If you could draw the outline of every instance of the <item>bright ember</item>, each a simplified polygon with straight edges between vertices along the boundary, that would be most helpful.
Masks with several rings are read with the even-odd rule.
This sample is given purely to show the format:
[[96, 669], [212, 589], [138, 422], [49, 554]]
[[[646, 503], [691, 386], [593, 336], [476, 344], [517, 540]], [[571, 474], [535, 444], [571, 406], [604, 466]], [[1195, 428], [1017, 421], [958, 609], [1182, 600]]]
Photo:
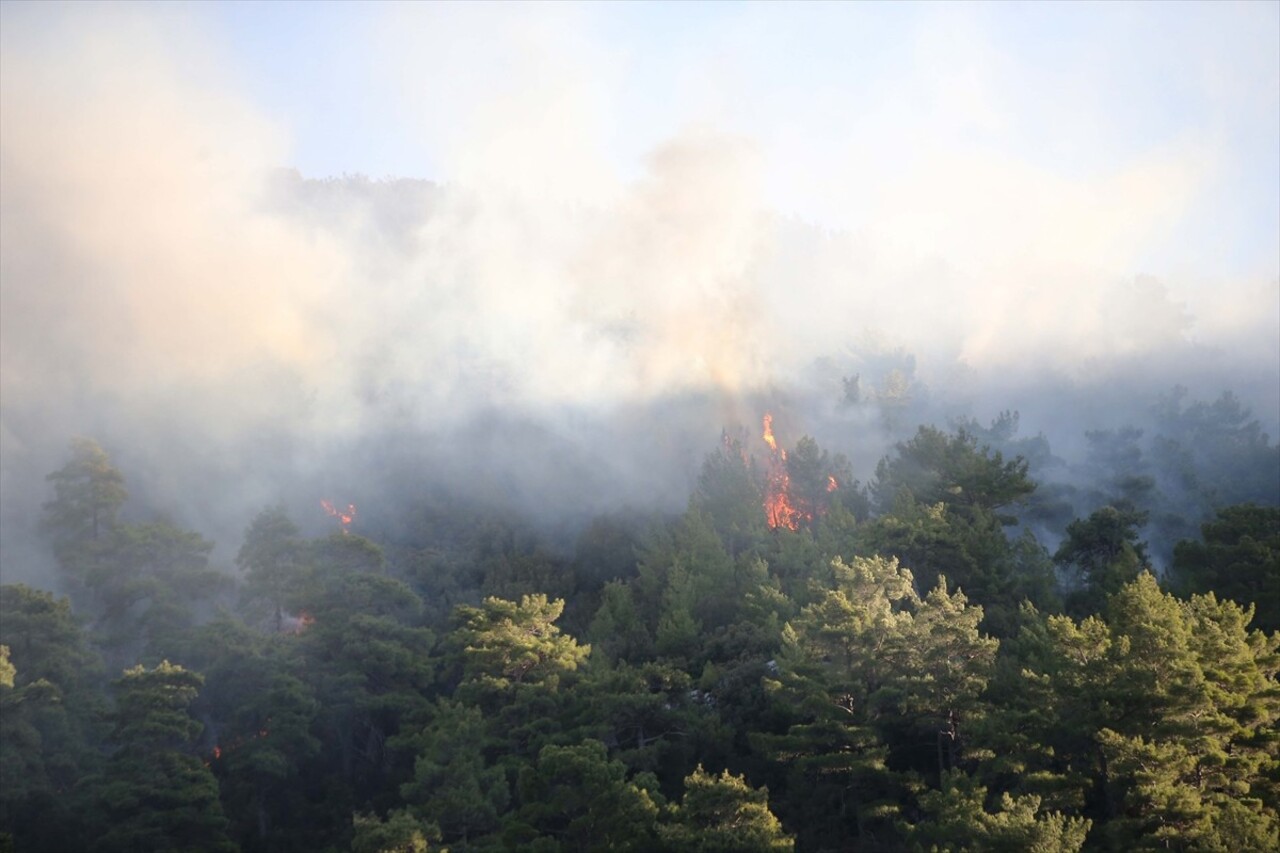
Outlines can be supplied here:
[[356, 516], [356, 508], [354, 504], [348, 504], [344, 510], [340, 510], [331, 502], [327, 500], [321, 500], [320, 503], [327, 515], [337, 519], [344, 534], [349, 532], [348, 528], [354, 520]]

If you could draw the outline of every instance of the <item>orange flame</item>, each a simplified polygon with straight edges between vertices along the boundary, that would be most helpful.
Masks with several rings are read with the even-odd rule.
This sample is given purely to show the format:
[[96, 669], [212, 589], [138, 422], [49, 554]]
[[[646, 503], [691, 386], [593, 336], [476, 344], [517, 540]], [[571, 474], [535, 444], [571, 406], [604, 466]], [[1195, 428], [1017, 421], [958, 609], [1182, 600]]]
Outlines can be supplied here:
[[778, 450], [772, 429], [772, 417], [771, 413], [766, 413], [763, 417], [763, 439], [772, 452], [777, 453]]
[[[827, 509], [825, 503], [814, 496], [793, 495], [786, 451], [778, 447], [772, 428], [772, 413], [766, 413], [763, 418], [763, 439], [771, 451], [766, 474], [764, 505], [768, 526], [773, 529], [781, 527], [796, 531], [802, 523], [808, 523], [825, 514]], [[834, 476], [827, 474], [826, 493], [833, 493], [840, 487]]]
[[329, 516], [337, 519], [344, 534], [349, 532], [348, 528], [354, 520], [356, 516], [356, 508], [354, 504], [348, 504], [345, 510], [339, 510], [331, 501], [321, 499], [320, 503], [323, 509]]
[[[245, 744], [246, 738], [242, 736], [233, 739], [224, 749], [222, 745], [218, 744], [213, 747], [211, 755], [211, 760], [219, 760], [223, 756], [224, 752], [230, 752], [239, 748]], [[264, 725], [251, 739], [260, 739], [269, 736], [269, 728]], [[204, 761], [205, 766], [209, 766], [212, 761]], [[269, 716], [266, 723], [270, 723], [271, 719]]]
[[790, 479], [786, 464], [786, 451], [778, 449], [772, 430], [772, 414], [766, 413], [763, 418], [763, 439], [770, 448], [771, 454], [767, 471], [764, 504], [767, 523], [772, 530], [782, 527], [792, 530], [798, 529], [802, 514], [792, 504], [790, 494]]

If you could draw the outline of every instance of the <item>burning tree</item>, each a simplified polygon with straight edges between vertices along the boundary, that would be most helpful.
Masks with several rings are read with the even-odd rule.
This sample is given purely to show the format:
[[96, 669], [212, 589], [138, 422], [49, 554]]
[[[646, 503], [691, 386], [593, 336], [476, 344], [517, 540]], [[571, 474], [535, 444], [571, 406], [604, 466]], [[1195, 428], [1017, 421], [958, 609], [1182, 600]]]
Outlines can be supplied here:
[[338, 508], [330, 500], [322, 499], [320, 502], [322, 508], [327, 515], [337, 520], [343, 533], [347, 533], [356, 516], [356, 508], [354, 504], [349, 504], [344, 508]]
[[798, 442], [792, 454], [779, 447], [772, 429], [772, 414], [766, 413], [763, 418], [763, 439], [770, 451], [767, 467], [763, 502], [768, 526], [773, 529], [782, 528], [795, 530], [808, 525], [828, 512], [832, 495], [842, 487], [853, 483], [847, 460], [842, 456], [833, 457], [821, 450], [813, 439], [806, 436]]

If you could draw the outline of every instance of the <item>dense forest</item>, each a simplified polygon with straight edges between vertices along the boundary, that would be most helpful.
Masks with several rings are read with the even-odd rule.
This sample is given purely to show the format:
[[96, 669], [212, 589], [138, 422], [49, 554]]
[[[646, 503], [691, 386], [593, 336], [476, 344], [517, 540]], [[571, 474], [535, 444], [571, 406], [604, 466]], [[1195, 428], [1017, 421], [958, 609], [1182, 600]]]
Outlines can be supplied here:
[[396, 522], [365, 526], [357, 507], [322, 501], [333, 532], [308, 539], [283, 505], [263, 508], [244, 532], [230, 572], [217, 567], [212, 542], [161, 513], [129, 512], [128, 478], [95, 440], [74, 440], [64, 466], [50, 473], [42, 526], [61, 595], [19, 583], [0, 586], [0, 851], [465, 851], [1280, 850], [1280, 451], [1233, 395], [1193, 404], [1173, 394], [1156, 437], [1131, 428], [1087, 433], [1087, 460], [1068, 473], [1043, 436], [1019, 438], [1017, 414], [921, 426], [890, 449], [866, 484], [855, 480], [849, 460], [804, 436], [787, 446], [764, 414], [759, 433], [728, 430], [702, 463], [683, 514], [609, 511], [565, 532], [547, 532], [517, 514], [439, 497], [412, 502]]
[[418, 853], [573, 852], [1280, 851], [1280, 3], [61, 2], [0, 0], [0, 853]]

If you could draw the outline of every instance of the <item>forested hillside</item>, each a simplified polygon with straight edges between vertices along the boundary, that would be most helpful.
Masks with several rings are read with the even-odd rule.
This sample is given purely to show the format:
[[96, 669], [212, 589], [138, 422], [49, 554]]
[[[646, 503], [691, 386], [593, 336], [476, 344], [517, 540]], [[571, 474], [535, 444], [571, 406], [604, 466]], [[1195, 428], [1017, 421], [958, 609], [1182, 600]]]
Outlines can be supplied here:
[[1280, 3], [184, 2], [0, 0], [0, 853], [588, 853], [1211, 851], [1280, 852]]
[[1018, 415], [921, 427], [884, 456], [867, 484], [855, 480], [849, 460], [806, 437], [777, 435], [767, 414], [757, 435], [728, 431], [703, 461], [683, 514], [611, 511], [566, 530], [543, 530], [520, 514], [424, 496], [396, 518], [366, 523], [357, 506], [316, 499], [332, 533], [308, 538], [284, 506], [263, 507], [235, 545], [234, 568], [211, 562], [214, 543], [159, 514], [130, 509], [129, 477], [95, 441], [79, 438], [49, 480], [42, 526], [61, 594], [14, 583], [0, 587], [0, 849], [8, 851], [407, 851], [1272, 850], [1280, 846], [1280, 451], [1232, 395], [1193, 405], [1173, 394], [1156, 436], [1126, 429], [1088, 433], [1088, 461], [1067, 467], [1043, 437], [1018, 437]]

